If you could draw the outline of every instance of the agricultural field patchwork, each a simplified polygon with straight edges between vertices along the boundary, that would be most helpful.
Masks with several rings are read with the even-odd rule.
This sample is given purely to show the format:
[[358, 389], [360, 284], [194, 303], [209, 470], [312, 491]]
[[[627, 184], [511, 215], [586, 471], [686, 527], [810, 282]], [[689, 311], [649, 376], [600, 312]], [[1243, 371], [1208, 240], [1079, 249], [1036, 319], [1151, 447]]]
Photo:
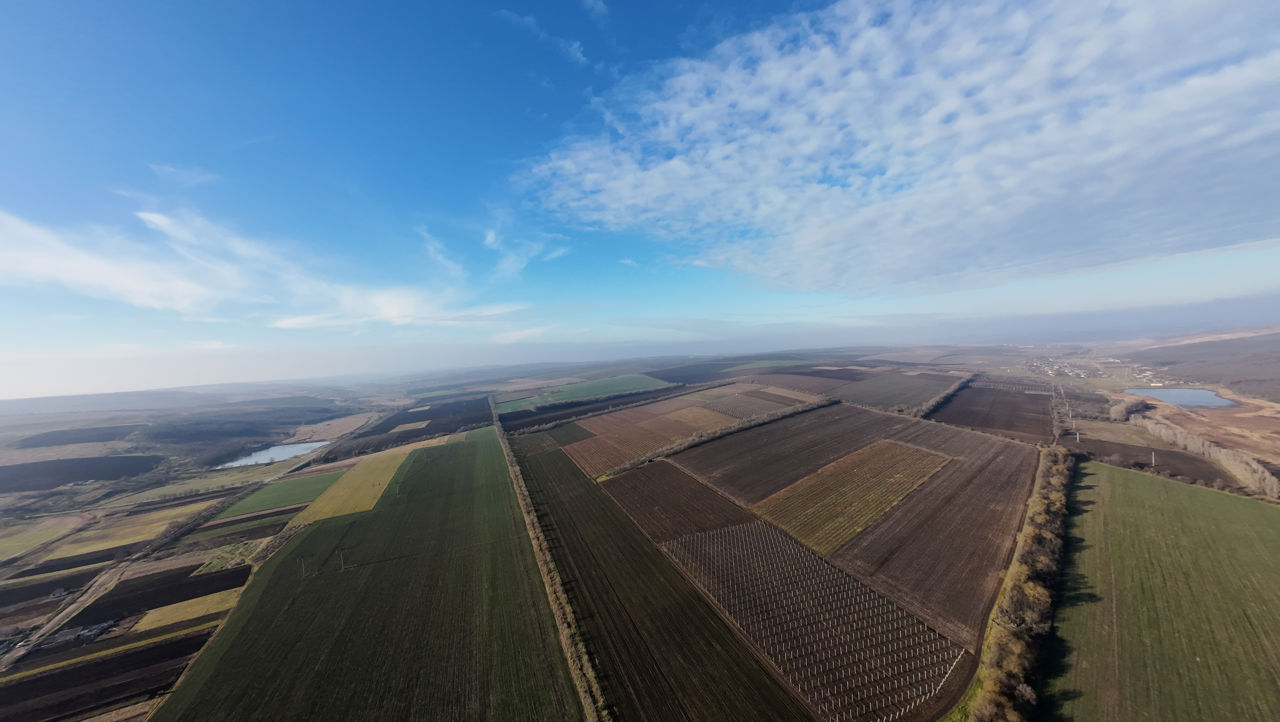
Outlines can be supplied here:
[[255, 576], [225, 626], [153, 718], [159, 720], [223, 718], [297, 719], [321, 717], [340, 719], [578, 719], [581, 714], [501, 448], [492, 428], [452, 443], [416, 450], [372, 510], [319, 521], [290, 540]]
[[215, 516], [216, 520], [313, 501], [342, 476], [344, 472], [331, 472], [310, 476], [298, 477], [271, 483], [256, 491]]
[[1280, 618], [1275, 614], [1280, 593], [1274, 550], [1280, 546], [1280, 507], [1093, 462], [1081, 466], [1071, 500], [1062, 599], [1057, 616], [1048, 683], [1040, 691], [1044, 719], [1114, 720], [1155, 719], [1173, 722], [1210, 719], [1249, 722], [1280, 719], [1280, 695], [1276, 695], [1276, 670], [1280, 670]]
[[[727, 428], [752, 417], [779, 411], [810, 401], [816, 401], [817, 397], [800, 394], [769, 394], [770, 388], [752, 384], [734, 384], [703, 390], [580, 420], [575, 425], [593, 435], [565, 445], [564, 450], [588, 476], [598, 477], [640, 458], [697, 435]], [[751, 394], [768, 393], [771, 399]]]
[[96, 525], [72, 535], [55, 545], [44, 560], [53, 560], [67, 558], [147, 542], [160, 534], [171, 524], [182, 522], [194, 516], [213, 502], [206, 501], [137, 514], [120, 514], [106, 518]]
[[966, 652], [899, 606], [763, 521], [756, 521], [686, 536], [663, 545], [699, 585], [732, 617], [737, 625], [775, 662], [791, 683], [828, 719], [853, 720], [895, 719], [910, 712], [937, 695]]
[[822, 468], [755, 506], [756, 513], [785, 530], [824, 557], [833, 553], [946, 464], [948, 457], [890, 441], [877, 441]]
[[668, 383], [645, 375], [634, 374], [567, 384], [545, 389], [538, 394], [502, 402], [497, 405], [499, 414], [532, 409], [556, 403], [576, 401], [642, 391], [654, 390], [668, 385]]
[[403, 463], [414, 450], [443, 445], [448, 441], [448, 437], [438, 437], [434, 439], [376, 453], [363, 458], [353, 467], [345, 472], [307, 507], [290, 522], [290, 526], [300, 526], [323, 519], [371, 510], [377, 502]]
[[241, 593], [241, 589], [237, 587], [159, 607], [146, 612], [142, 618], [130, 630], [136, 632], [146, 631], [229, 610], [234, 606]]
[[596, 670], [608, 705], [617, 719], [738, 721], [748, 719], [813, 719], [813, 715], [730, 628], [700, 594], [598, 485], [584, 475], [562, 450], [546, 448], [530, 435], [514, 437], [513, 444], [534, 504]]
[[1034, 447], [971, 431], [845, 405], [821, 408], [732, 434], [675, 455], [674, 463], [750, 508], [831, 464], [878, 441], [896, 442], [950, 459], [913, 493], [908, 493], [850, 540], [830, 553], [830, 560], [901, 605], [960, 645], [974, 651], [1009, 560], [1038, 459]]

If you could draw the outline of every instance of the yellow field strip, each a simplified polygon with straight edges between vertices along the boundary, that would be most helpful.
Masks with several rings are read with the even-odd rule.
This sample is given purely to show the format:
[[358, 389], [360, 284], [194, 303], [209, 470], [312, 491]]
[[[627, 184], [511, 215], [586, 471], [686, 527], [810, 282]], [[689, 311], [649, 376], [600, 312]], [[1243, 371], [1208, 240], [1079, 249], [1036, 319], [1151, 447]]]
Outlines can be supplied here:
[[131, 632], [140, 632], [230, 609], [237, 601], [244, 587], [227, 590], [161, 607], [149, 611], [132, 627]]
[[109, 561], [99, 562], [99, 563], [50, 572], [44, 574], [21, 577], [13, 577], [8, 579], [0, 580], [0, 588], [4, 588], [14, 586], [19, 586], [29, 583], [34, 583], [50, 579], [56, 577], [73, 573], [77, 573], [97, 568], [103, 568], [115, 562]]
[[399, 467], [412, 451], [417, 449], [443, 445], [456, 434], [446, 437], [440, 437], [379, 452], [363, 458], [309, 506], [290, 521], [287, 527], [298, 527], [323, 519], [370, 510], [375, 505]]
[[78, 664], [95, 659], [117, 654], [121, 652], [158, 643], [159, 642], [211, 628], [221, 624], [221, 620], [215, 620], [175, 632], [120, 646], [83, 656], [31, 669], [0, 677], [0, 685], [13, 681], [60, 668]]
[[424, 421], [414, 422], [399, 425], [392, 429], [390, 433], [396, 433], [404, 431], [420, 429], [425, 428], [430, 423], [430, 419]]

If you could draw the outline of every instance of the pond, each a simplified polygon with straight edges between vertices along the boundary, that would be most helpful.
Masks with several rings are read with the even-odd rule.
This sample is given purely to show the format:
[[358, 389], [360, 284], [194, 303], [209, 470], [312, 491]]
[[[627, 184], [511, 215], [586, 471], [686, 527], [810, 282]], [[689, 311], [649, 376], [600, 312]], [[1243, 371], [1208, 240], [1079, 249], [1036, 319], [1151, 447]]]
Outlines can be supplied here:
[[222, 465], [217, 468], [229, 468], [280, 461], [302, 455], [327, 444], [329, 442], [309, 442], [279, 445], [258, 451]]
[[1235, 402], [1220, 396], [1215, 391], [1204, 389], [1178, 388], [1145, 388], [1141, 389], [1125, 389], [1126, 393], [1144, 395], [1182, 407], [1218, 408], [1236, 406]]

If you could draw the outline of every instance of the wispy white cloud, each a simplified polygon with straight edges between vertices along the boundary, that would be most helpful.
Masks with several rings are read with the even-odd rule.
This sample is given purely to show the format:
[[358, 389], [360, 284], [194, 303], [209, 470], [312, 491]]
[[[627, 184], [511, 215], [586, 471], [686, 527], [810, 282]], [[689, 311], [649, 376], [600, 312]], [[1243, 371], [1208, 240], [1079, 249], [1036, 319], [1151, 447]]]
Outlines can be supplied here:
[[171, 164], [151, 163], [147, 166], [162, 180], [184, 186], [195, 186], [218, 180], [221, 176], [198, 168], [176, 166]]
[[541, 260], [546, 261], [554, 260], [563, 256], [570, 252], [570, 248], [566, 246], [562, 246], [554, 249], [543, 255]]
[[632, 267], [637, 267], [638, 263], [634, 260], [630, 258], [623, 258], [618, 261], [621, 265], [626, 265]]
[[689, 243], [691, 260], [744, 271], [777, 284], [871, 294], [892, 286], [953, 286], [1258, 240], [1280, 235], [1280, 217], [1274, 211], [1280, 143], [1280, 4], [1258, 0], [1232, 2], [1033, 2], [1013, 8], [1002, 2], [880, 3], [840, 2], [824, 10], [782, 18], [770, 27], [729, 39], [702, 57], [674, 60], [646, 76], [629, 78], [596, 104], [602, 113], [599, 133], [566, 138], [522, 177], [544, 205], [586, 225], [648, 231]]
[[582, 0], [583, 7], [595, 17], [600, 18], [607, 16], [608, 12], [608, 8], [602, 0]]
[[152, 234], [128, 234], [114, 229], [54, 230], [0, 211], [0, 284], [56, 285], [86, 296], [121, 302], [135, 307], [179, 312], [189, 319], [209, 318], [218, 310], [240, 311], [271, 319], [270, 325], [279, 328], [351, 327], [369, 324], [454, 326], [484, 324], [526, 307], [519, 303], [468, 305], [466, 290], [446, 284], [432, 284], [430, 290], [411, 285], [371, 286], [331, 280], [302, 267], [296, 259], [272, 246], [224, 228], [195, 213], [170, 214], [143, 212], [135, 214]]
[[482, 242], [483, 247], [499, 253], [499, 258], [493, 269], [492, 275], [495, 280], [507, 280], [518, 277], [529, 264], [540, 257], [545, 247], [543, 243], [518, 239], [506, 240], [495, 230], [491, 229], [486, 232]]
[[493, 13], [496, 17], [514, 25], [525, 28], [543, 43], [556, 48], [567, 58], [576, 64], [585, 65], [587, 61], [582, 45], [579, 41], [565, 39], [551, 34], [542, 28], [534, 17], [521, 15], [508, 10], [502, 9]]
[[541, 336], [551, 327], [543, 326], [502, 332], [493, 335], [490, 339], [491, 343], [508, 344], [515, 343], [532, 339]]
[[426, 227], [418, 227], [417, 231], [424, 241], [424, 248], [429, 258], [449, 276], [458, 279], [466, 278], [466, 271], [462, 264], [453, 259], [449, 254], [443, 243], [436, 237], [427, 231]]

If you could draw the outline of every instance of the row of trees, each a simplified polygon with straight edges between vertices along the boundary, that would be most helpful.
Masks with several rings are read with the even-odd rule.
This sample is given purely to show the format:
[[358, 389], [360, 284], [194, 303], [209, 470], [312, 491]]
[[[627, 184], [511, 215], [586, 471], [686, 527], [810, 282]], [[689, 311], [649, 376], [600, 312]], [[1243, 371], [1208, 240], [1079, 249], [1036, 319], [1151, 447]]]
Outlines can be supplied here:
[[923, 418], [939, 408], [967, 385], [975, 378], [975, 374], [968, 374], [940, 394], [913, 409], [895, 408], [895, 411], [919, 418]]
[[1042, 450], [1036, 483], [1018, 543], [1014, 561], [1008, 573], [985, 640], [980, 669], [981, 687], [970, 709], [973, 722], [1021, 722], [1035, 704], [1036, 695], [1029, 682], [1040, 644], [1052, 628], [1053, 590], [1061, 570], [1068, 487], [1073, 473], [1074, 459], [1065, 448], [1054, 446]]
[[1280, 498], [1280, 480], [1254, 459], [1243, 452], [1217, 445], [1182, 428], [1145, 415], [1131, 417], [1130, 422], [1144, 429], [1161, 440], [1213, 461], [1230, 473], [1248, 490], [1274, 498]]

